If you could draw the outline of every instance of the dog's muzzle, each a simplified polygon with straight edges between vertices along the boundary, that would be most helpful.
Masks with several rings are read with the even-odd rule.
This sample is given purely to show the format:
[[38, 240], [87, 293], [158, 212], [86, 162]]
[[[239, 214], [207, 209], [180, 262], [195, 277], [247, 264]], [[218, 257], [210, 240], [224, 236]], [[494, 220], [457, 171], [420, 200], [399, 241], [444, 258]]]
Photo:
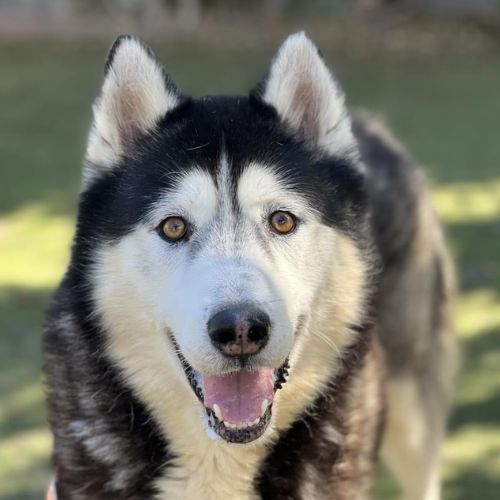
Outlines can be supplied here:
[[240, 305], [216, 312], [208, 321], [207, 328], [212, 344], [226, 357], [238, 362], [238, 369], [219, 375], [202, 374], [194, 370], [188, 363], [177, 348], [176, 349], [189, 381], [197, 397], [204, 405], [210, 427], [223, 439], [232, 443], [248, 443], [260, 437], [268, 426], [271, 418], [274, 395], [286, 380], [288, 373], [288, 364], [287, 360], [279, 369], [264, 367], [254, 368], [250, 362], [252, 357], [257, 355], [267, 345], [271, 332], [271, 322], [268, 315], [257, 308], [247, 305]]

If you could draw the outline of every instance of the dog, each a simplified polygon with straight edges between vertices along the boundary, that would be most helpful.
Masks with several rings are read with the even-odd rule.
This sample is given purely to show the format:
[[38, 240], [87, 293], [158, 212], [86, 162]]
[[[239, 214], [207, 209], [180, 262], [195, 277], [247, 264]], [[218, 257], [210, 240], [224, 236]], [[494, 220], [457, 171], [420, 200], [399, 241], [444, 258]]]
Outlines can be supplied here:
[[453, 272], [441, 229], [431, 205], [422, 172], [399, 143], [378, 120], [365, 113], [349, 113], [342, 90], [314, 44], [302, 32], [289, 37], [276, 54], [265, 77], [247, 97], [185, 97], [149, 49], [138, 38], [123, 36], [115, 42], [106, 61], [103, 87], [93, 107], [93, 121], [88, 140], [76, 230], [69, 267], [53, 300], [44, 337], [44, 363], [50, 424], [54, 437], [53, 460], [57, 499], [360, 499], [368, 497], [379, 450], [409, 500], [436, 500], [440, 497], [439, 458], [453, 380], [455, 343], [449, 314], [453, 295]]

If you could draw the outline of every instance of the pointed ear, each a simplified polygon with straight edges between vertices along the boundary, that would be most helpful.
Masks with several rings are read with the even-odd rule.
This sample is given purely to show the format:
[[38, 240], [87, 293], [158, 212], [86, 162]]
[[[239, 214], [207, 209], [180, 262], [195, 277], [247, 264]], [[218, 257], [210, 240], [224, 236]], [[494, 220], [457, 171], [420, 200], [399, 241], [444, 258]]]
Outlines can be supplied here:
[[280, 48], [272, 62], [267, 76], [259, 86], [257, 91], [263, 101], [275, 108], [280, 118], [307, 140], [331, 154], [346, 154], [356, 147], [351, 131], [351, 125], [345, 104], [343, 92], [325, 64], [316, 46], [304, 33], [300, 32], [289, 37]]
[[173, 109], [181, 102], [182, 96], [154, 55], [150, 48], [137, 38], [126, 36], [117, 38], [110, 51], [105, 66], [105, 75], [101, 93], [93, 107], [94, 119], [88, 142], [86, 158], [90, 170], [113, 166], [131, 142], [142, 133], [152, 129], [160, 118]]

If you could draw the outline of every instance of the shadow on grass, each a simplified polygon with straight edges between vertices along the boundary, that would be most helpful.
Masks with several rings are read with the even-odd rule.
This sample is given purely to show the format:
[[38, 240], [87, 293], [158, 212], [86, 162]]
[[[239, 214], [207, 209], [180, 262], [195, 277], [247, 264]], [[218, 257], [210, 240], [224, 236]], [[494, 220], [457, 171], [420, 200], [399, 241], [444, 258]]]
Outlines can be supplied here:
[[[44, 312], [50, 299], [52, 291], [44, 288], [36, 289], [21, 287], [0, 287], [0, 445], [9, 443], [9, 451], [5, 450], [5, 463], [0, 463], [0, 476], [5, 475], [0, 488], [0, 500], [29, 500], [43, 498], [43, 491], [50, 476], [49, 452], [40, 454], [31, 436], [41, 430], [48, 429], [42, 384], [41, 367], [41, 336], [44, 319]], [[13, 462], [23, 464], [15, 468], [9, 465], [11, 453]], [[35, 445], [35, 456], [31, 457], [31, 445]]]
[[[494, 394], [478, 402], [463, 404], [459, 404], [455, 407], [450, 420], [449, 429], [453, 432], [468, 424], [491, 425], [500, 425], [500, 390], [497, 390]], [[487, 372], [488, 368], [485, 364], [484, 357], [496, 354], [500, 355], [500, 330], [496, 329], [483, 332], [463, 343], [462, 348], [463, 353], [462, 370], [463, 374], [473, 373], [482, 370]], [[498, 377], [498, 370], [492, 370], [491, 377]]]
[[448, 224], [446, 228], [447, 236], [451, 243], [454, 254], [460, 266], [460, 274], [462, 289], [468, 291], [477, 287], [487, 286], [495, 288], [500, 293], [500, 214], [498, 219], [478, 222], [468, 222]]
[[0, 389], [0, 438], [7, 438], [17, 433], [30, 430], [34, 428], [46, 425], [46, 414], [43, 399], [41, 368], [41, 337], [44, 319], [44, 312], [51, 297], [51, 290], [45, 289], [32, 289], [16, 287], [1, 287], [0, 292], [0, 364], [1, 368]]
[[[446, 482], [445, 497], [448, 500], [498, 500], [500, 489], [500, 476], [486, 471], [484, 463], [479, 463], [474, 466], [469, 463], [465, 466], [457, 467], [452, 478]], [[500, 454], [500, 450], [486, 454], [484, 458], [486, 463], [491, 460], [497, 460]]]
[[457, 406], [453, 412], [452, 418], [449, 427], [450, 431], [455, 431], [464, 426], [472, 423], [482, 425], [499, 425], [500, 421], [500, 390], [492, 396], [477, 403], [462, 405]]

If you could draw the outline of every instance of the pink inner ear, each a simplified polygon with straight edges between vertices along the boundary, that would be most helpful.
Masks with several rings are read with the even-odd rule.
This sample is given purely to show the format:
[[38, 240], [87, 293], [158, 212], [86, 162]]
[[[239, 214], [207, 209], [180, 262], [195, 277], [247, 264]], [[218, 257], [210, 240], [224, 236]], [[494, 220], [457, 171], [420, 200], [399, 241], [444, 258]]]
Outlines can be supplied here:
[[142, 125], [140, 122], [141, 114], [149, 112], [145, 109], [148, 104], [142, 95], [131, 85], [126, 85], [119, 89], [120, 96], [116, 98], [116, 110], [118, 125], [120, 132], [120, 136], [123, 142], [133, 140], [139, 133]]
[[115, 162], [118, 157], [123, 154], [130, 143], [140, 134], [154, 128], [158, 120], [178, 105], [182, 94], [168, 78], [162, 66], [156, 59], [150, 49], [138, 40], [131, 37], [125, 37], [117, 42], [117, 46], [113, 49], [103, 84], [101, 94], [94, 106], [94, 118], [92, 138], [87, 147], [87, 159], [95, 165]]
[[272, 63], [267, 78], [263, 84], [262, 96], [264, 101], [276, 109], [281, 119], [301, 134], [315, 146], [337, 152], [351, 150], [352, 144], [349, 132], [350, 124], [346, 111], [343, 93], [312, 41], [303, 33], [298, 33], [289, 37], [282, 45]]
[[296, 88], [292, 98], [292, 107], [294, 110], [294, 114], [297, 118], [297, 123], [295, 125], [302, 130], [308, 139], [313, 140], [317, 140], [319, 136], [319, 125], [318, 121], [319, 107], [319, 99], [315, 94], [312, 87], [313, 83], [309, 82], [301, 81]]

